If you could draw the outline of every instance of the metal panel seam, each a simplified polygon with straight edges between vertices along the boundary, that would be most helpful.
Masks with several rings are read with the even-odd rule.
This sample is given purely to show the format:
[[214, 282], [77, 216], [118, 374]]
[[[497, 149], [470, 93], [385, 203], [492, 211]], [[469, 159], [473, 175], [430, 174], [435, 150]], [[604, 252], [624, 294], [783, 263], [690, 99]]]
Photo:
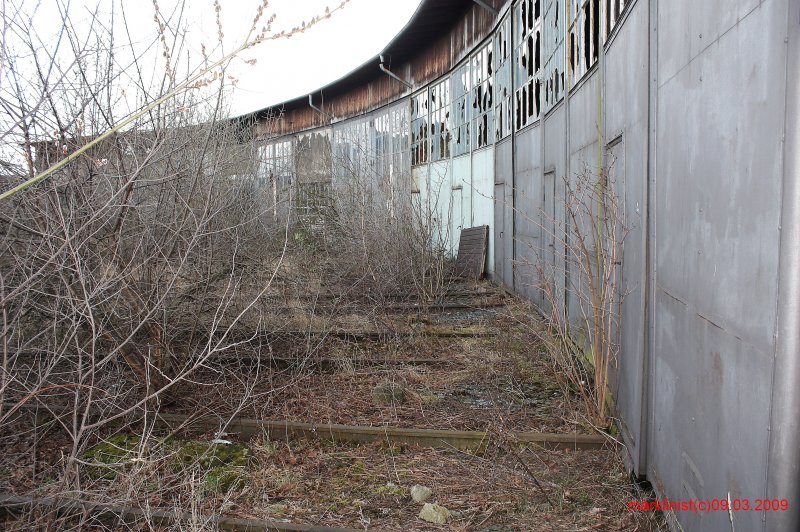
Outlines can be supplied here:
[[767, 497], [790, 500], [789, 510], [781, 512], [766, 512], [764, 527], [770, 530], [800, 530], [800, 508], [797, 503], [800, 498], [800, 421], [797, 414], [800, 409], [800, 176], [800, 94], [797, 89], [800, 84], [800, 3], [790, 0], [787, 3], [787, 16], [785, 108], [783, 154], [783, 177], [778, 275], [778, 289], [775, 359], [773, 369], [772, 398], [770, 412], [769, 453], [767, 463]]

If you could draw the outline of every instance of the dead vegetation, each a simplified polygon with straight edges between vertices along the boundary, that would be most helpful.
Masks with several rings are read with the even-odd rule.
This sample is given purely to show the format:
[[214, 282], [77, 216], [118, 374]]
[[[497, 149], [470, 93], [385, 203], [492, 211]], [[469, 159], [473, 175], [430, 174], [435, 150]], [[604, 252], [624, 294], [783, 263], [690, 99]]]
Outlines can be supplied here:
[[[255, 364], [260, 376], [249, 389], [237, 394], [227, 372], [215, 380], [199, 375], [196, 384], [186, 383], [179, 388], [181, 401], [161, 411], [217, 414], [222, 432], [197, 432], [188, 427], [172, 435], [143, 421], [100, 431], [81, 455], [80, 498], [141, 508], [190, 509], [198, 516], [215, 514], [261, 520], [287, 519], [294, 523], [378, 529], [438, 529], [416, 517], [422, 506], [409, 498], [412, 485], [430, 486], [434, 494], [431, 500], [451, 511], [447, 528], [469, 530], [550, 529], [657, 530], [659, 523], [625, 509], [626, 501], [644, 497], [626, 476], [619, 457], [620, 449], [610, 440], [607, 449], [592, 451], [551, 451], [513, 441], [510, 430], [594, 432], [578, 394], [564, 395], [545, 348], [530, 332], [530, 308], [516, 302], [503, 309], [412, 315], [414, 322], [446, 323], [448, 327], [496, 333], [488, 336], [447, 338], [413, 335], [402, 341], [322, 340], [317, 355], [337, 362], [324, 368], [312, 360], [275, 369]], [[353, 444], [274, 437], [266, 433], [251, 439], [236, 433], [225, 433], [224, 420], [235, 414], [247, 417], [352, 424], [489, 430], [492, 443], [481, 453], [383, 443]], [[12, 425], [0, 468], [12, 472], [2, 490], [17, 493], [62, 494], [62, 454], [70, 441], [53, 421], [35, 425], [27, 418]], [[424, 346], [439, 357], [437, 366], [404, 362]], [[388, 401], [375, 395], [376, 386], [388, 383], [398, 386]], [[355, 367], [356, 360], [380, 360], [380, 366]], [[81, 523], [74, 517], [56, 522], [65, 527]], [[182, 529], [198, 525], [184, 522], [175, 526]], [[24, 528], [27, 520], [8, 523]], [[253, 364], [239, 370], [253, 373]], [[47, 518], [37, 513], [27, 519]]]
[[[68, 55], [76, 60], [59, 73], [80, 80], [76, 85], [52, 85], [42, 72], [2, 102], [21, 115], [3, 136], [18, 139], [26, 154], [17, 174], [48, 177], [4, 200], [0, 226], [0, 308], [2, 312], [2, 367], [0, 387], [0, 493], [73, 501], [67, 512], [28, 507], [2, 519], [9, 530], [114, 528], [194, 530], [215, 529], [212, 515], [374, 529], [463, 529], [492, 531], [512, 529], [656, 529], [646, 516], [624, 512], [626, 500], [641, 497], [622, 471], [619, 447], [577, 452], [551, 451], [513, 441], [512, 431], [596, 434], [579, 392], [569, 387], [542, 339], [547, 333], [530, 308], [489, 285], [454, 280], [447, 242], [430, 222], [434, 214], [409, 203], [403, 174], [388, 182], [349, 159], [335, 160], [336, 186], [312, 188], [318, 196], [300, 206], [291, 194], [280, 206], [273, 188], [255, 179], [261, 164], [249, 137], [249, 125], [223, 120], [222, 93], [180, 92], [181, 101], [163, 99], [177, 91], [175, 64], [164, 69], [162, 92], [144, 102], [130, 129], [121, 130], [109, 92], [118, 72], [107, 28], [92, 27], [92, 47], [80, 48], [73, 39]], [[487, 431], [491, 438], [481, 453], [394, 444], [355, 445], [259, 435], [251, 440], [227, 428], [236, 417], [316, 423]], [[434, 501], [450, 511], [445, 525], [436, 527], [418, 517], [421, 507], [408, 496], [414, 484], [431, 487]], [[211, 414], [219, 420], [218, 430], [202, 432], [190, 424], [171, 431], [158, 422], [158, 414]], [[100, 520], [87, 504], [101, 503], [136, 509], [135, 524]], [[204, 73], [203, 91], [226, 76], [218, 61]], [[44, 44], [25, 32], [18, 35], [36, 54]], [[158, 517], [161, 510], [178, 512], [172, 523]], [[98, 61], [89, 67], [81, 59], [88, 55]], [[442, 309], [448, 301], [461, 309]], [[14, 184], [26, 178], [6, 176]]]

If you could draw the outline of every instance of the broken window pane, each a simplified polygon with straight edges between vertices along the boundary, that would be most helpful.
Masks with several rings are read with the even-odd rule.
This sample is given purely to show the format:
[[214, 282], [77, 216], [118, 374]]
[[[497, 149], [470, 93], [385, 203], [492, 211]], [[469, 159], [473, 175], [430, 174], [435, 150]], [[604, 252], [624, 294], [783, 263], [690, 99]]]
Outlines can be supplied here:
[[515, 117], [515, 129], [518, 130], [530, 124], [539, 117], [541, 109], [542, 49], [542, 20], [540, 4], [540, 0], [522, 0], [514, 9], [516, 28], [514, 38], [516, 57], [515, 82], [516, 86], [515, 99], [516, 104]]
[[451, 130], [450, 121], [450, 79], [448, 78], [430, 87], [430, 137], [431, 141], [430, 160], [435, 161], [450, 157]]
[[411, 162], [412, 166], [428, 163], [428, 88], [413, 96], [411, 102], [411, 129], [410, 133], [411, 151]]
[[570, 0], [570, 4], [574, 18], [571, 22], [569, 33], [569, 54], [570, 82], [573, 87], [594, 65], [599, 57], [600, 49], [600, 35], [601, 31], [600, 22], [601, 18], [600, 9], [601, 4], [599, 0]]
[[452, 106], [453, 155], [456, 156], [469, 153], [470, 149], [470, 114], [468, 102], [471, 86], [470, 65], [470, 61], [468, 61], [454, 71], [452, 78], [453, 101]]
[[480, 148], [492, 143], [494, 130], [493, 119], [493, 92], [494, 88], [493, 63], [493, 41], [489, 42], [473, 55], [471, 60], [472, 68], [471, 110], [473, 123], [472, 127], [475, 148]]
[[494, 95], [496, 103], [495, 110], [495, 137], [497, 141], [501, 140], [511, 133], [512, 121], [512, 94], [513, 90], [511, 80], [511, 19], [507, 16], [503, 22], [499, 25], [494, 38], [495, 84]]
[[544, 90], [544, 97], [543, 112], [547, 112], [561, 100], [564, 94], [564, 71], [565, 53], [564, 46], [565, 42], [564, 27], [564, 0], [546, 0], [543, 28], [543, 46], [545, 61], [543, 78]]
[[604, 37], [604, 41], [607, 39], [619, 21], [626, 7], [630, 2], [630, 0], [605, 0], [605, 23], [606, 27]]

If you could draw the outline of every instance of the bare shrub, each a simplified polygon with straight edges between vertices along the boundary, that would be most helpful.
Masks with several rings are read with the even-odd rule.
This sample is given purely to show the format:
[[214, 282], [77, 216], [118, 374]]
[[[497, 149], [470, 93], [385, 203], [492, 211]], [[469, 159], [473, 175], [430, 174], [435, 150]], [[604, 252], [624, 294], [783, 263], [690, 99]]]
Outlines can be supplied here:
[[[614, 366], [619, 348], [619, 310], [624, 295], [620, 288], [620, 269], [622, 264], [624, 239], [629, 230], [623, 215], [617, 184], [605, 169], [598, 173], [586, 170], [564, 180], [564, 194], [555, 198], [556, 204], [563, 210], [564, 218], [560, 219], [542, 210], [539, 220], [528, 220], [541, 228], [544, 234], [553, 240], [555, 250], [555, 264], [548, 259], [545, 251], [535, 249], [536, 263], [527, 265], [538, 274], [537, 284], [548, 306], [546, 317], [550, 330], [555, 336], [543, 336], [558, 374], [562, 376], [565, 389], [576, 392], [583, 399], [589, 419], [601, 427], [607, 427], [610, 369]], [[564, 286], [564, 274], [568, 282]]]
[[[117, 62], [113, 25], [95, 11], [86, 35], [79, 34], [66, 13], [61, 30], [64, 47], [53, 51], [30, 26], [13, 22], [14, 8], [4, 13], [4, 28], [24, 50], [16, 56], [4, 44], [0, 101], [6, 114], [2, 130], [4, 142], [20, 145], [22, 156], [3, 163], [3, 207], [0, 216], [0, 308], [2, 315], [0, 390], [0, 435], [29, 407], [59, 410], [55, 426], [66, 434], [68, 453], [48, 472], [56, 475], [40, 489], [83, 492], [86, 469], [95, 466], [81, 458], [91, 446], [123, 427], [142, 430], [142, 447], [148, 447], [156, 413], [166, 404], [192, 405], [191, 387], [236, 386], [237, 397], [221, 415], [220, 430], [245, 403], [259, 374], [259, 365], [245, 374], [225, 357], [246, 352], [258, 354], [272, 325], [263, 313], [286, 250], [287, 226], [275, 223], [272, 196], [253, 182], [252, 124], [225, 120], [225, 64], [236, 52], [217, 59], [204, 57], [205, 66], [180, 81], [176, 58], [184, 43], [165, 39], [168, 34], [180, 35], [180, 20], [168, 27], [155, 4], [159, 48], [167, 64], [151, 94], [149, 74]], [[119, 83], [122, 73], [137, 80], [139, 104], [132, 115], [119, 110]], [[266, 39], [286, 37], [252, 30], [237, 51]], [[38, 61], [31, 72], [22, 57], [33, 57]], [[264, 13], [261, 5], [254, 19], [254, 28]]]
[[299, 240], [309, 245], [324, 267], [323, 283], [334, 288], [340, 297], [381, 308], [403, 301], [411, 301], [425, 305], [441, 300], [451, 279], [452, 265], [447, 252], [448, 241], [439, 234], [440, 228], [430, 207], [410, 201], [410, 173], [394, 171], [387, 176], [387, 169], [366, 164], [362, 161], [374, 161], [374, 157], [359, 143], [356, 150], [365, 152], [360, 158], [334, 157], [332, 162], [333, 176], [331, 185], [312, 187], [314, 198], [305, 198], [304, 204], [312, 204], [313, 208], [298, 218]]

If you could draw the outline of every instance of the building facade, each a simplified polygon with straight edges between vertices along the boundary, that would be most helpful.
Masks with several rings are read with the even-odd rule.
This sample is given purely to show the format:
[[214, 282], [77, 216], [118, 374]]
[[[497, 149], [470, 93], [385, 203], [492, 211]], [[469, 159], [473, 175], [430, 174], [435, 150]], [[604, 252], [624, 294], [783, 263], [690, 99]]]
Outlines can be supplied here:
[[[756, 499], [789, 499], [789, 511], [734, 511], [735, 526], [742, 530], [797, 530], [800, 525], [800, 373], [800, 8], [795, 0], [703, 0], [699, 2], [654, 0], [424, 0], [409, 24], [379, 57], [319, 91], [255, 114], [262, 177], [291, 186], [299, 208], [309, 208], [304, 198], [336, 181], [342, 172], [373, 176], [384, 200], [427, 209], [454, 250], [461, 228], [490, 225], [489, 273], [493, 279], [536, 303], [545, 312], [558, 312], [572, 319], [578, 312], [581, 275], [568, 261], [570, 239], [580, 222], [570, 218], [564, 199], [587, 176], [613, 187], [625, 233], [617, 268], [619, 350], [612, 365], [614, 409], [632, 473], [651, 481], [659, 496], [673, 500]], [[673, 518], [686, 530], [729, 530], [729, 512], [677, 512]]]

